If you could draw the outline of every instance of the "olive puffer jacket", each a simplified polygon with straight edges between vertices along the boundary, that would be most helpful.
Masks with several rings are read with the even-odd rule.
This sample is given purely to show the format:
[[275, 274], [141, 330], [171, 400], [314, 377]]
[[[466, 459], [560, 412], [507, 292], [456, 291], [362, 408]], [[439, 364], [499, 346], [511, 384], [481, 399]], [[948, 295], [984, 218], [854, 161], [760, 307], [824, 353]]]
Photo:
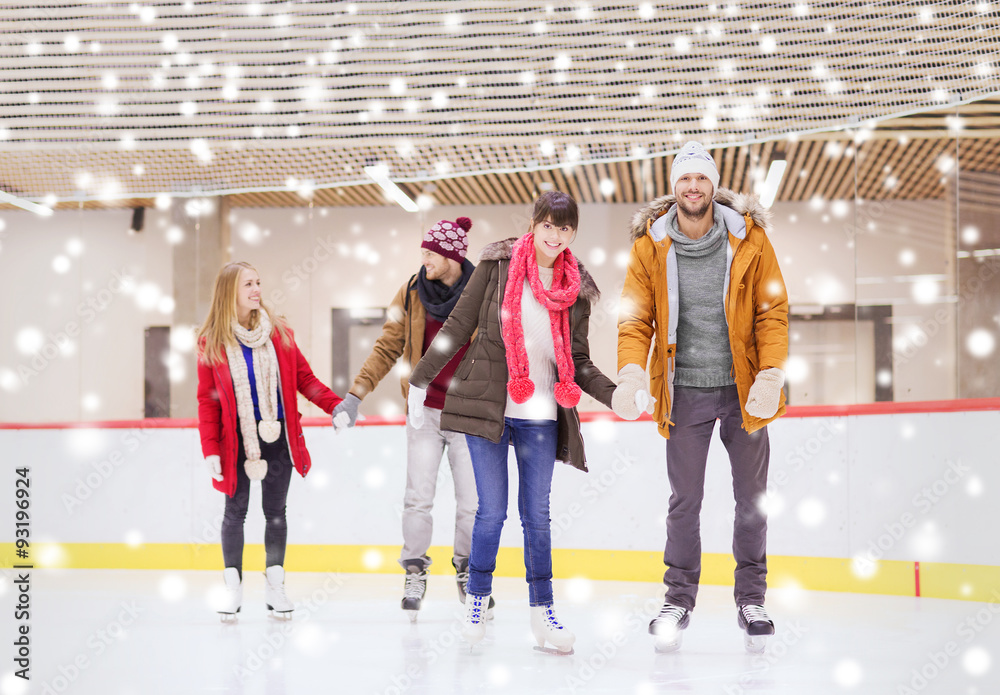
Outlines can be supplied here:
[[[425, 388], [465, 342], [476, 334], [449, 387], [441, 420], [442, 429], [470, 434], [498, 443], [503, 432], [507, 395], [508, 373], [505, 348], [501, 331], [501, 308], [513, 246], [517, 237], [488, 245], [483, 251], [478, 265], [456, 306], [424, 356], [410, 375], [410, 384]], [[600, 296], [594, 280], [580, 264], [581, 288], [577, 301], [570, 310], [575, 381], [584, 391], [609, 408], [615, 384], [594, 365], [590, 358], [588, 334], [591, 303]], [[558, 438], [556, 459], [587, 471], [583, 440], [577, 410], [557, 406]]]

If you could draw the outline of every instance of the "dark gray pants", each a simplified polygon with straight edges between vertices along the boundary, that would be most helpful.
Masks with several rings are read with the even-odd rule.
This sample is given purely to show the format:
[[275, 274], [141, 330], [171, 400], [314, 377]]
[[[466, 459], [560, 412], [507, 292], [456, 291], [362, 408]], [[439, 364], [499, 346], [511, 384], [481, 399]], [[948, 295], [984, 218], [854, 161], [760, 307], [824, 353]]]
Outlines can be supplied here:
[[[268, 464], [266, 476], [262, 481], [262, 506], [266, 523], [264, 541], [267, 567], [284, 564], [287, 537], [286, 502], [293, 466], [287, 440], [284, 421], [280, 421], [282, 433], [274, 443], [267, 443], [258, 437], [261, 456]], [[237, 486], [233, 497], [226, 497], [221, 536], [224, 566], [237, 568], [242, 576], [242, 564], [244, 544], [244, 522], [248, 510], [251, 482], [245, 471], [244, 465], [246, 457], [241, 434], [238, 434]]]
[[735, 581], [735, 598], [738, 605], [763, 604], [766, 587], [766, 516], [759, 505], [766, 491], [769, 451], [769, 444], [766, 427], [749, 435], [742, 427], [742, 417], [736, 385], [716, 388], [676, 387], [671, 413], [673, 423], [667, 443], [667, 470], [671, 491], [667, 521], [667, 536], [664, 559], [667, 569], [664, 576], [669, 603], [692, 610], [695, 605], [701, 570], [700, 512], [702, 506], [707, 458], [716, 419], [720, 420], [720, 437], [729, 454], [736, 505], [732, 552], [736, 560]]

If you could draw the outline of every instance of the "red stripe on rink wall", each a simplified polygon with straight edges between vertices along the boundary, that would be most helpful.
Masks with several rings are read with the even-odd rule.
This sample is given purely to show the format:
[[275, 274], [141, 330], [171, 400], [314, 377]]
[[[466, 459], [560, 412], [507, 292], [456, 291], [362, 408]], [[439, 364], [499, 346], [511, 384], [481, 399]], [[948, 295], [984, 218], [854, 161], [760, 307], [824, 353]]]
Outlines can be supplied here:
[[[1000, 410], [1000, 398], [962, 399], [935, 401], [893, 402], [841, 405], [790, 406], [784, 418], [841, 417], [867, 415], [917, 414], [991, 411]], [[0, 423], [0, 430], [25, 430], [91, 428], [108, 429], [172, 429], [197, 427], [197, 420], [193, 418], [152, 418], [131, 420], [89, 421], [42, 423]], [[370, 416], [358, 421], [358, 426], [399, 426], [405, 424], [405, 418], [401, 415], [390, 417]], [[615, 421], [625, 422], [609, 411], [580, 412], [581, 422]], [[324, 417], [304, 417], [301, 423], [305, 426], [329, 426], [330, 418]], [[639, 421], [650, 421], [651, 417], [645, 413]]]

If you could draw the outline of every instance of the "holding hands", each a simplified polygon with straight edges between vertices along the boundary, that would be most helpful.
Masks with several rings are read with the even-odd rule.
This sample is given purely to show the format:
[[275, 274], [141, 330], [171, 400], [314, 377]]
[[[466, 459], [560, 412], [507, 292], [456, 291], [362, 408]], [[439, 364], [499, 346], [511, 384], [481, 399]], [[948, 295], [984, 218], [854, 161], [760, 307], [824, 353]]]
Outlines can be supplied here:
[[612, 411], [624, 420], [635, 420], [644, 412], [653, 412], [653, 407], [656, 399], [651, 396], [648, 390], [646, 373], [638, 364], [627, 364], [619, 371], [617, 381], [618, 385], [612, 396]]
[[345, 397], [334, 409], [331, 414], [332, 424], [337, 434], [344, 429], [355, 427], [358, 415], [358, 410], [361, 400], [349, 392]]

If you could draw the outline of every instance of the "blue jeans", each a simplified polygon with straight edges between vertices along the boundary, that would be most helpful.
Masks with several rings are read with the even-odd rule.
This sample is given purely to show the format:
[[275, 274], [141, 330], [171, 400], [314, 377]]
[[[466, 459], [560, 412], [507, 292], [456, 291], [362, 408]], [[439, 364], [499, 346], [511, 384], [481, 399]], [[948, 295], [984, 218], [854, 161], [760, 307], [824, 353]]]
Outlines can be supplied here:
[[552, 564], [549, 501], [557, 444], [557, 422], [553, 420], [528, 420], [505, 418], [505, 427], [498, 444], [477, 436], [466, 435], [478, 494], [478, 507], [473, 528], [469, 567], [468, 593], [480, 596], [492, 594], [492, 576], [495, 569], [501, 533], [508, 509], [508, 447], [513, 444], [518, 470], [518, 508], [524, 536], [524, 559], [531, 607], [552, 604]]

